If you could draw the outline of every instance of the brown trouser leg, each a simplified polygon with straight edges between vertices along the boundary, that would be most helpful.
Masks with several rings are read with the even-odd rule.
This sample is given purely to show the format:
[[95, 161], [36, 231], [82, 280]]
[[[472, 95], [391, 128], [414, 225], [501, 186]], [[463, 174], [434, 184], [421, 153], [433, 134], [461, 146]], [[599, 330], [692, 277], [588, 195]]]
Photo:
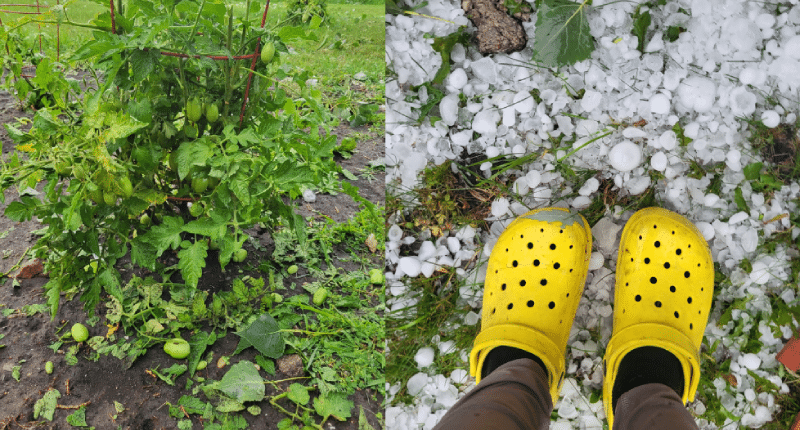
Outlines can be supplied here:
[[[518, 359], [502, 365], [482, 380], [480, 384], [454, 405], [433, 430], [487, 430], [491, 429], [514, 430], [540, 430], [549, 428], [552, 405], [546, 374], [540, 365], [529, 359]], [[678, 395], [664, 384], [646, 384], [630, 390], [621, 396], [616, 407], [614, 430], [680, 430], [699, 429]]]
[[641, 429], [658, 430], [669, 430], [698, 429], [697, 424], [674, 390], [663, 384], [653, 383], [639, 386], [628, 391], [620, 397], [615, 408], [614, 423], [614, 430], [637, 430]]
[[537, 430], [549, 428], [550, 414], [553, 408], [546, 373], [542, 367], [531, 359], [518, 359], [509, 362], [494, 370], [463, 398], [458, 401], [445, 415], [434, 430], [488, 430], [492, 429], [505, 430]]

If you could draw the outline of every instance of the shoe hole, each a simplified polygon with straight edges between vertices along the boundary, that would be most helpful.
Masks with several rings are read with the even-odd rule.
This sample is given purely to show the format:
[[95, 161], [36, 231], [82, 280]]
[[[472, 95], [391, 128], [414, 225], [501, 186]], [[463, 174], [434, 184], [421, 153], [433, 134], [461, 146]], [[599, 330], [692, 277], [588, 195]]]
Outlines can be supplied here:
[[675, 231], [672, 231], [672, 235], [676, 234], [675, 233]]
[[659, 301], [657, 301], [654, 303], [656, 307], [660, 308], [662, 305], [663, 304]]
[[573, 269], [570, 269], [569, 271], [570, 273], [573, 272]]
[[701, 314], [701, 311], [698, 311], [698, 314]]
[[654, 245], [656, 248], [660, 247], [661, 243], [660, 245], [660, 241], [655, 241]]
[[629, 259], [631, 260], [632, 263], [634, 260], [634, 258]]
[[679, 314], [678, 311], [675, 311], [674, 314], [675, 318], [679, 318]]
[[523, 237], [524, 239], [524, 235], [520, 235], [521, 240]]
[[627, 286], [630, 284], [626, 282], [625, 286], [626, 285]]
[[638, 302], [640, 302], [642, 298], [641, 295], [636, 295], [635, 297], [635, 301]]
[[682, 252], [680, 248], [676, 249], [676, 255], [681, 255]]
[[639, 235], [639, 239], [641, 240], [643, 238], [642, 235]]
[[527, 245], [528, 249], [532, 249], [533, 247], [532, 241], [531, 243], [530, 241]]
[[670, 286], [670, 291], [674, 293], [675, 291], [676, 293], [676, 287], [674, 286]]
[[570, 295], [570, 293], [566, 293], [566, 294], [567, 299]]
[[693, 329], [693, 325], [694, 324], [690, 323], [690, 327], [689, 327], [691, 331]]
[[691, 248], [691, 247], [690, 243], [688, 246], [687, 244], [687, 248]]
[[704, 288], [701, 287], [701, 291], [704, 291]]
[[687, 299], [687, 303], [691, 304], [692, 302], [692, 297], [688, 297]]
[[657, 278], [655, 277], [651, 277], [650, 279], [650, 283], [652, 284], [656, 284], [657, 282]]
[[685, 271], [684, 276], [685, 278], [689, 278], [690, 277], [690, 273], [689, 271]]
[[501, 290], [505, 291], [506, 287], [506, 285], [504, 282], [501, 286]]
[[498, 270], [497, 269], [495, 272], [496, 274], [500, 272]]
[[507, 247], [505, 251], [508, 252], [509, 250]]
[[540, 229], [540, 233], [541, 232], [545, 231], [542, 229], [544, 228]]
[[520, 282], [520, 286], [524, 286], [523, 287], [526, 285], [526, 281], [525, 280], [521, 280]]
[[536, 258], [533, 262], [533, 265], [538, 267], [540, 263], [541, 262], [537, 259]]
[[701, 267], [701, 264], [699, 263], [698, 262], [697, 267]]
[[553, 267], [555, 269], [559, 269], [560, 267], [560, 263], [556, 262]]
[[527, 303], [528, 308], [529, 307], [533, 307], [534, 306], [534, 302], [533, 300], [529, 300]]
[[516, 261], [515, 259], [512, 263], [513, 268], [514, 267], [517, 267], [518, 265], [517, 259]]
[[563, 228], [561, 231], [560, 229], [560, 233], [563, 233]]
[[570, 245], [569, 249], [573, 249], [573, 245]]
[[496, 308], [493, 308], [491, 312], [491, 314], [495, 314], [496, 310]]
[[654, 225], [653, 228], [656, 229], [657, 227], [657, 225]]
[[556, 304], [552, 301], [551, 301], [548, 306], [550, 309], [554, 309], [555, 305]]
[[650, 259], [649, 258], [645, 258], [644, 260], [645, 264], [649, 264], [650, 263]]
[[622, 313], [625, 314], [626, 310], [624, 308]]
[[508, 311], [509, 310], [513, 309], [513, 303], [509, 303], [507, 307]]
[[542, 279], [540, 282], [541, 285], [544, 286], [547, 284], [547, 280], [546, 279]]
[[665, 262], [664, 264], [664, 268], [667, 269], [671, 268], [670, 267], [670, 263], [669, 262]]
[[550, 247], [551, 250], [555, 250], [556, 249], [556, 245], [555, 244], [551, 244]]

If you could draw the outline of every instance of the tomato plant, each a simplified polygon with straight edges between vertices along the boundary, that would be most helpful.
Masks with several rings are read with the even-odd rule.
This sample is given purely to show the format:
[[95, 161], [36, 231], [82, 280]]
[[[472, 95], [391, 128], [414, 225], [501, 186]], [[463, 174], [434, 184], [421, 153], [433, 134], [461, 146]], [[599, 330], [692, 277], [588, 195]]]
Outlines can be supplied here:
[[[51, 278], [45, 288], [51, 312], [54, 316], [62, 293], [80, 296], [90, 314], [104, 293], [122, 300], [117, 262], [129, 253], [133, 264], [162, 275], [166, 282], [176, 269], [189, 287], [196, 288], [211, 250], [223, 269], [232, 261], [244, 260], [245, 229], [258, 223], [273, 228], [284, 224], [305, 238], [303, 221], [283, 199], [296, 199], [304, 189], [331, 183], [340, 171], [332, 159], [337, 138], [330, 133], [331, 117], [322, 104], [320, 91], [307, 87], [308, 73], [279, 68], [281, 54], [287, 51], [285, 42], [298, 37], [314, 37], [308, 28], [260, 28], [264, 3], [248, 0], [242, 17], [222, 0], [196, 0], [170, 1], [130, 0], [113, 12], [100, 13], [92, 22], [95, 36], [69, 59], [90, 64], [96, 87], [70, 105], [69, 98], [40, 108], [24, 127], [7, 126], [18, 148], [0, 169], [0, 190], [16, 185], [22, 197], [8, 205], [6, 216], [21, 221], [37, 217], [46, 227], [34, 251], [44, 261]], [[61, 72], [40, 70], [49, 62], [44, 58], [36, 69], [55, 85], [73, 88]], [[160, 258], [167, 252], [175, 252], [180, 262], [167, 268]], [[257, 61], [264, 45], [276, 50], [268, 63]], [[291, 97], [279, 83], [291, 79], [300, 97]], [[344, 191], [362, 201], [353, 187], [343, 184]]]

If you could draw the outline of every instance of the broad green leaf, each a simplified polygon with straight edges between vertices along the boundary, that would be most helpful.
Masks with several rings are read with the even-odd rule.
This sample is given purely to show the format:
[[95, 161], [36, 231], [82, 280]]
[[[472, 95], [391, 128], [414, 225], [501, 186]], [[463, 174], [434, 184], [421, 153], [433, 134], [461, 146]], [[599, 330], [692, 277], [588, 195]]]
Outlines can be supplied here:
[[154, 271], [156, 268], [156, 263], [157, 255], [155, 246], [138, 238], [131, 242], [131, 257], [134, 263], [140, 266]]
[[297, 383], [292, 383], [287, 393], [287, 397], [294, 402], [304, 407], [310, 400], [310, 396], [308, 392], [308, 388], [302, 385]]
[[27, 196], [22, 196], [19, 202], [11, 202], [7, 207], [5, 211], [6, 216], [13, 221], [20, 222], [29, 221], [32, 217], [39, 203], [39, 200], [35, 198]]
[[177, 158], [178, 172], [180, 179], [184, 179], [189, 173], [193, 165], [205, 165], [207, 160], [213, 155], [213, 148], [204, 140], [194, 140], [196, 141], [186, 142], [180, 145], [177, 151]]
[[534, 46], [534, 60], [548, 67], [554, 67], [573, 64], [589, 58], [594, 49], [594, 42], [591, 35], [587, 18], [588, 0], [578, 3], [568, 0], [543, 0], [537, 15]]
[[651, 14], [647, 11], [641, 14], [635, 15], [634, 20], [633, 26], [632, 33], [637, 36], [638, 42], [637, 48], [641, 54], [644, 52], [647, 31], [651, 23]]
[[206, 265], [205, 260], [207, 256], [207, 251], [208, 245], [206, 241], [199, 241], [192, 244], [189, 248], [181, 250], [178, 254], [179, 260], [178, 266], [186, 284], [193, 288], [197, 288], [199, 279], [202, 275], [202, 270]]
[[130, 57], [131, 65], [131, 69], [133, 76], [133, 82], [137, 84], [149, 76], [154, 70], [160, 58], [159, 52], [157, 50], [147, 49], [149, 50], [141, 49], [137, 49], [132, 52]]
[[197, 365], [205, 352], [207, 347], [213, 345], [217, 339], [217, 336], [214, 332], [210, 333], [203, 331], [199, 331], [190, 338], [189, 342], [191, 349], [190, 355], [188, 358], [188, 362], [190, 375], [194, 375]]
[[224, 235], [227, 228], [227, 223], [220, 223], [213, 219], [208, 217], [197, 219], [198, 220], [191, 221], [184, 226], [184, 231], [189, 233], [202, 235], [210, 237], [212, 239], [216, 240], [220, 238]]
[[352, 401], [347, 399], [347, 395], [344, 393], [331, 392], [333, 393], [322, 394], [318, 397], [314, 399], [314, 408], [318, 415], [322, 416], [326, 421], [328, 417], [333, 417], [340, 421], [344, 421], [351, 416], [351, 410], [354, 405]]
[[52, 422], [58, 399], [62, 396], [57, 389], [50, 389], [45, 393], [43, 397], [36, 402], [34, 406], [34, 419], [38, 419], [39, 415]]
[[746, 180], [755, 180], [760, 178], [760, 172], [764, 164], [760, 162], [754, 162], [744, 167], [743, 172]]
[[375, 428], [369, 424], [366, 416], [364, 412], [363, 406], [358, 407], [360, 410], [359, 415], [358, 430], [375, 430]]
[[283, 355], [285, 346], [285, 342], [281, 333], [280, 328], [274, 318], [268, 314], [264, 313], [257, 318], [245, 329], [236, 333], [241, 339], [234, 355], [245, 349], [252, 346], [262, 354], [270, 358], [276, 359]]
[[740, 211], [749, 212], [749, 208], [743, 196], [743, 193], [740, 186], [735, 189], [734, 201]]
[[161, 255], [165, 251], [170, 248], [177, 249], [182, 241], [181, 234], [183, 230], [184, 223], [182, 218], [176, 217], [164, 217], [162, 224], [153, 227], [143, 238], [156, 247], [157, 255]]
[[228, 396], [242, 403], [249, 401], [261, 401], [265, 395], [265, 384], [263, 379], [253, 363], [248, 361], [243, 361], [234, 364], [221, 380], [217, 388]]
[[86, 410], [86, 406], [82, 406], [66, 418], [67, 423], [75, 427], [87, 427], [88, 425], [86, 421], [86, 415], [85, 417]]

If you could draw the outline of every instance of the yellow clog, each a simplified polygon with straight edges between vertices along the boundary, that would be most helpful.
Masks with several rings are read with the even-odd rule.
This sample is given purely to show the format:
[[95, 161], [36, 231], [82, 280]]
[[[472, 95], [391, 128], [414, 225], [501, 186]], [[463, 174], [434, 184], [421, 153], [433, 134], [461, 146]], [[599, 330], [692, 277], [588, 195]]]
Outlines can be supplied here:
[[694, 400], [700, 376], [700, 359], [699, 352], [711, 307], [714, 284], [714, 270], [712, 257], [708, 245], [699, 230], [685, 218], [673, 212], [659, 208], [648, 208], [636, 212], [624, 226], [617, 261], [612, 337], [606, 348], [604, 360], [604, 404], [610, 428], [613, 428], [613, 411], [612, 394], [620, 363], [626, 354], [637, 348], [649, 346], [661, 348], [675, 355], [682, 365], [683, 387], [682, 399], [684, 403]]
[[529, 212], [514, 220], [500, 236], [489, 259], [484, 289], [481, 331], [476, 338], [470, 357], [470, 371], [479, 383], [485, 358], [492, 349], [501, 346], [509, 346], [530, 352], [542, 360], [548, 374], [551, 396], [556, 403], [564, 376], [566, 343], [585, 284], [591, 252], [591, 232], [587, 221], [579, 214], [573, 214], [564, 209], [546, 208]]

